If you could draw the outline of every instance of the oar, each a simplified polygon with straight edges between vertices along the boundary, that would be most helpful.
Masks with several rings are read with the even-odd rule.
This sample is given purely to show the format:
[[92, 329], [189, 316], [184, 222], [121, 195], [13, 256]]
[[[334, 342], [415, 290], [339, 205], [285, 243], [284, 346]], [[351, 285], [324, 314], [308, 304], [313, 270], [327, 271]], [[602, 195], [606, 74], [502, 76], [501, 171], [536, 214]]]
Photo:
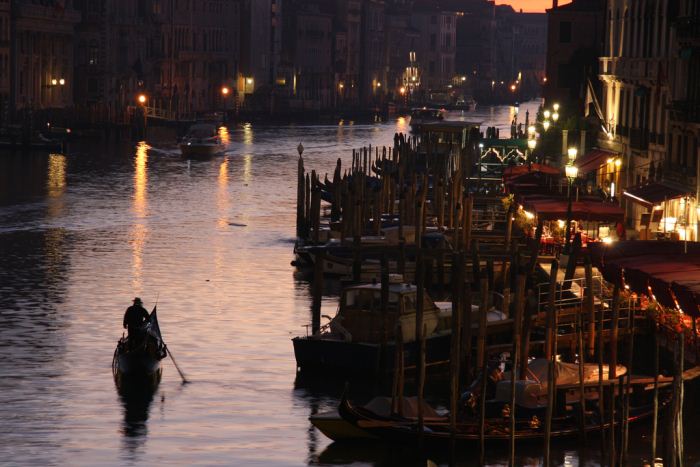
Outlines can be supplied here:
[[[169, 355], [184, 384], [189, 382], [180, 368], [173, 356], [167, 345], [164, 341], [161, 333], [160, 337], [167, 354]], [[152, 312], [152, 315], [156, 311], [159, 294], [157, 296], [156, 303]]]
[[186, 378], [184, 374], [179, 367], [171, 352], [166, 344], [163, 342], [165, 348], [167, 353], [170, 357], [175, 367], [183, 381], [183, 385], [189, 382]]

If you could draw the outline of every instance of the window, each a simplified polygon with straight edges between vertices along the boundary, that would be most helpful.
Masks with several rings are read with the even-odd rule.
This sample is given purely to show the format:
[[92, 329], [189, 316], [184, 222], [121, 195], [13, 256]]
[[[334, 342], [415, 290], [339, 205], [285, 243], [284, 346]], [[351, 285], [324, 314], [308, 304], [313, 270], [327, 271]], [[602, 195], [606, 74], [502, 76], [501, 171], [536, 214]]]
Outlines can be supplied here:
[[436, 36], [435, 34], [431, 34], [430, 37], [430, 47], [431, 51], [435, 51], [436, 49]]
[[559, 42], [562, 43], [570, 43], [572, 39], [572, 26], [571, 22], [565, 21], [560, 23], [560, 27]]

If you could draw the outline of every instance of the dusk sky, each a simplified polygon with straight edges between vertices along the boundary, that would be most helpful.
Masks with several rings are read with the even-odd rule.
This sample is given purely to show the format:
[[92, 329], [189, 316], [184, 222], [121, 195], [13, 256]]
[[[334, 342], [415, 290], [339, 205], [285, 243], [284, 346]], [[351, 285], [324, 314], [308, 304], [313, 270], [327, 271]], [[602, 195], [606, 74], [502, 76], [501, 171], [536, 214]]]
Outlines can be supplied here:
[[[496, 4], [508, 4], [512, 5], [515, 10], [523, 9], [523, 11], [532, 12], [544, 12], [545, 8], [550, 8], [552, 4], [552, 0], [497, 0]], [[559, 4], [569, 3], [569, 0], [560, 0]]]

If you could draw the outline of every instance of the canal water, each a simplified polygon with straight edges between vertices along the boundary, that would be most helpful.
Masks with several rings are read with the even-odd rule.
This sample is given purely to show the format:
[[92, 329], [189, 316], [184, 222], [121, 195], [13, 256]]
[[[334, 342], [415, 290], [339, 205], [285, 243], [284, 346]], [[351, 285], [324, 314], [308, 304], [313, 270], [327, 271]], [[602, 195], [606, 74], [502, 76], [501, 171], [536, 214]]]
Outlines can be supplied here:
[[[339, 156], [347, 166], [353, 147], [391, 144], [395, 132], [408, 130], [405, 118], [374, 124], [347, 122], [318, 126], [264, 126], [241, 124], [222, 130], [227, 154], [204, 161], [185, 162], [180, 156], [173, 141], [163, 137], [143, 142], [73, 144], [67, 154], [0, 154], [0, 463], [14, 465], [300, 465], [411, 465], [417, 457], [409, 449], [379, 444], [347, 445], [332, 443], [308, 424], [308, 415], [335, 407], [345, 384], [341, 381], [297, 380], [291, 338], [304, 333], [310, 318], [310, 285], [290, 267], [294, 239], [297, 145], [303, 143], [306, 168], [330, 173]], [[122, 336], [122, 313], [136, 295], [151, 309], [157, 304], [163, 337], [191, 383], [184, 386], [171, 362], [166, 360], [162, 383], [153, 398], [134, 405], [121, 400], [112, 380], [111, 361], [116, 342]], [[463, 117], [509, 131], [512, 107], [479, 109]], [[581, 451], [575, 440], [554, 450], [559, 463], [578, 465]], [[540, 460], [539, 445], [519, 450], [519, 464], [536, 465]], [[507, 450], [493, 449], [488, 455], [493, 466], [507, 462]], [[338, 298], [324, 298], [324, 314], [333, 314]], [[538, 103], [533, 101], [520, 107], [521, 121], [527, 108], [534, 117]], [[459, 454], [465, 466], [477, 457], [475, 450]], [[427, 456], [439, 464], [447, 462], [448, 456], [433, 452]], [[644, 430], [635, 438], [645, 450]], [[369, 394], [372, 389], [362, 386], [354, 392]], [[586, 463], [597, 464], [595, 454], [588, 455]]]

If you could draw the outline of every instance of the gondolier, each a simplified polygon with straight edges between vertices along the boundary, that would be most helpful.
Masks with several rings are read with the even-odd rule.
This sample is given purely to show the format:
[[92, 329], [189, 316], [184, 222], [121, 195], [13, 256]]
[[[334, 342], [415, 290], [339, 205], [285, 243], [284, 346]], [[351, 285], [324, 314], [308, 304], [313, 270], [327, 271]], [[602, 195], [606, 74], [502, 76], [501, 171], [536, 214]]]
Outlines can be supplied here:
[[133, 301], [133, 305], [127, 308], [123, 320], [123, 327], [128, 330], [128, 335], [131, 339], [132, 342], [137, 341], [141, 341], [145, 334], [144, 329], [145, 324], [149, 321], [149, 313], [143, 306], [142, 300], [137, 296]]

